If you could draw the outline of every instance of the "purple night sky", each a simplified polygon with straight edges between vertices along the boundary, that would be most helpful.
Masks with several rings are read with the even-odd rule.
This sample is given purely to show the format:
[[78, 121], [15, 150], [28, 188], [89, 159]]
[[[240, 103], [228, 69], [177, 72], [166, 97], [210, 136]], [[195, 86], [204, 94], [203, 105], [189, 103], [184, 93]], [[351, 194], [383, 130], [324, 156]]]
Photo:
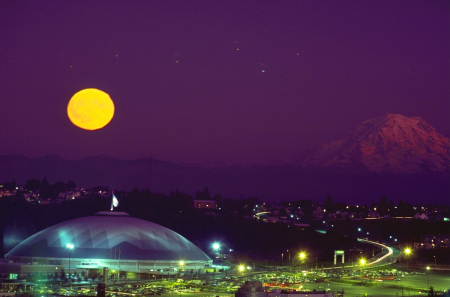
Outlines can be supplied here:
[[[148, 157], [151, 151], [156, 159], [188, 164], [262, 164], [287, 161], [304, 150], [314, 148], [345, 136], [360, 122], [389, 113], [398, 113], [409, 117], [420, 116], [448, 138], [450, 122], [450, 5], [448, 1], [246, 1], [239, 0], [213, 1], [43, 1], [1, 0], [0, 5], [0, 80], [1, 115], [0, 154], [21, 154], [32, 158], [52, 153], [71, 160], [105, 154], [121, 159]], [[98, 88], [110, 94], [117, 110], [109, 126], [97, 131], [86, 131], [71, 125], [65, 109], [73, 94], [84, 88]]]

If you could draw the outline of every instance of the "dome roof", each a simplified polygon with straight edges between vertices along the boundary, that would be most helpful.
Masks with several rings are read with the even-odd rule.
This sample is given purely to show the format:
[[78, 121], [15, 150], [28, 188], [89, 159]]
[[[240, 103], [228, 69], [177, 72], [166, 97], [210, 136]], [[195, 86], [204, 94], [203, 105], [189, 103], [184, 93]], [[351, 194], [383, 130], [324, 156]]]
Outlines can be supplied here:
[[[98, 212], [93, 216], [78, 218], [54, 225], [41, 231], [26, 239], [6, 254], [6, 258], [19, 257], [37, 257], [68, 258], [70, 253], [70, 258], [99, 259], [119, 259], [128, 260], [173, 260], [206, 261], [211, 259], [196, 246], [184, 237], [173, 231], [160, 225], [147, 221], [131, 217], [125, 212]], [[66, 248], [67, 243], [74, 244], [74, 249], [70, 251]]]

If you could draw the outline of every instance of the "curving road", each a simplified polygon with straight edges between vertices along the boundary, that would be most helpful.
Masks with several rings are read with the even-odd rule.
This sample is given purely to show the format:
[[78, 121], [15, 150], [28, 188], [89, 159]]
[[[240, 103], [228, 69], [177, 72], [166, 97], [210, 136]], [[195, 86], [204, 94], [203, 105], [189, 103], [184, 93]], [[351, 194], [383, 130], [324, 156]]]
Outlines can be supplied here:
[[374, 256], [373, 258], [369, 259], [367, 265], [376, 267], [377, 266], [381, 266], [390, 264], [395, 263], [401, 252], [397, 249], [393, 247], [388, 246], [384, 244], [366, 239], [358, 238], [358, 242], [359, 241], [374, 245], [382, 248], [382, 252]]

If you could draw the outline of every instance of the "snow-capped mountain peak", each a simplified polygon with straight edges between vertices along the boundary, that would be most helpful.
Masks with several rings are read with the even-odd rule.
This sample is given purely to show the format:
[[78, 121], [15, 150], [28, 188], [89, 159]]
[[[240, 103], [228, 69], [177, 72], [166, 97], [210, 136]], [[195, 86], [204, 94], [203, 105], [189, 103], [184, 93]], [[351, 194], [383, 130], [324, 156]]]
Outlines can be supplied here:
[[300, 164], [306, 166], [336, 166], [341, 167], [364, 166], [373, 171], [381, 171], [385, 170], [397, 172], [442, 171], [449, 173], [450, 169], [450, 152], [449, 139], [438, 133], [434, 128], [419, 117], [407, 117], [397, 114], [386, 114], [385, 116], [368, 120], [360, 124], [346, 137], [325, 145], [298, 158]]

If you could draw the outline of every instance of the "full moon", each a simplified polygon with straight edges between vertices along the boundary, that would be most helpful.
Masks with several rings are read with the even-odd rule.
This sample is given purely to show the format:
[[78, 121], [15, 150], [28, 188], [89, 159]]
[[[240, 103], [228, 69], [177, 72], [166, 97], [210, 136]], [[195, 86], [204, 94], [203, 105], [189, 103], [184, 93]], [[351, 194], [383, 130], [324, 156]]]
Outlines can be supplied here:
[[113, 102], [108, 94], [100, 90], [91, 88], [80, 91], [73, 95], [68, 104], [67, 109], [68, 116], [71, 122], [78, 127], [87, 130], [97, 130], [102, 128], [110, 122], [114, 115], [115, 106]]

